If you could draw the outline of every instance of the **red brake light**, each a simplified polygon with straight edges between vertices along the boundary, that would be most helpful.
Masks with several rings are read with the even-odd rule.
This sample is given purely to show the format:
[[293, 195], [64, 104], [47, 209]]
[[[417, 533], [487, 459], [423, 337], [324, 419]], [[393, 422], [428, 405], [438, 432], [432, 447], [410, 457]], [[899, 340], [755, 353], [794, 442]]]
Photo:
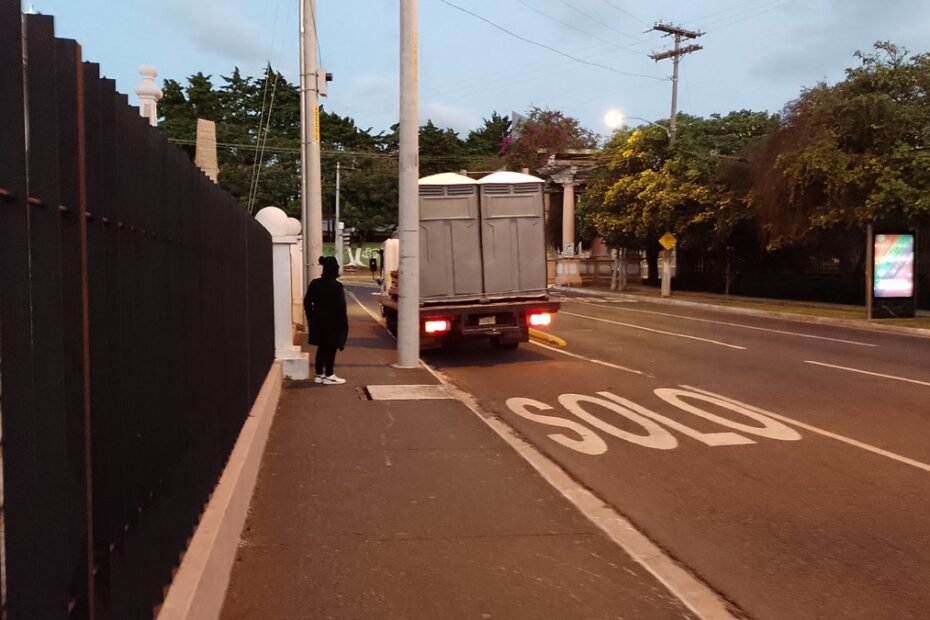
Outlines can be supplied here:
[[539, 312], [537, 313], [533, 313], [529, 315], [529, 324], [532, 326], [546, 326], [551, 324], [551, 314], [547, 312]]
[[426, 333], [432, 334], [433, 333], [439, 333], [449, 331], [450, 327], [450, 321], [443, 319], [431, 319], [425, 321], [424, 329]]

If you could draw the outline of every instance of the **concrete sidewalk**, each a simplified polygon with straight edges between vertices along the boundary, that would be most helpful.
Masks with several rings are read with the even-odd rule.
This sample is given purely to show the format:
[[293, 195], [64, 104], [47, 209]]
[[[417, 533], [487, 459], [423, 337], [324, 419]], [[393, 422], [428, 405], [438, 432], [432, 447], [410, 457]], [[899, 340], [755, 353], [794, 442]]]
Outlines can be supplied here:
[[222, 615], [226, 619], [317, 618], [510, 618], [677, 618], [694, 616], [653, 577], [588, 520], [478, 416], [457, 400], [369, 400], [365, 387], [375, 385], [435, 385], [438, 381], [425, 369], [401, 370], [390, 367], [395, 358], [393, 339], [355, 303], [350, 302], [350, 338], [346, 351], [337, 356], [336, 372], [349, 381], [343, 386], [325, 386], [307, 382], [286, 383], [271, 431]]

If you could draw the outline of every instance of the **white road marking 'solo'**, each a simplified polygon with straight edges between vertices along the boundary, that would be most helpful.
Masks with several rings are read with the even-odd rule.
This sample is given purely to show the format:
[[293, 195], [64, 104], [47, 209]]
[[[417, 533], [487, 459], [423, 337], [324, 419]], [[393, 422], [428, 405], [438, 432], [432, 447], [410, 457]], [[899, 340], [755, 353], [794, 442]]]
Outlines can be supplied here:
[[[873, 453], [930, 473], [930, 465], [871, 445], [836, 433], [831, 432], [786, 416], [753, 408], [757, 411], [787, 423], [812, 432], [841, 442], [854, 447]], [[737, 402], [727, 397], [683, 384], [681, 388], [697, 392], [726, 401]]]

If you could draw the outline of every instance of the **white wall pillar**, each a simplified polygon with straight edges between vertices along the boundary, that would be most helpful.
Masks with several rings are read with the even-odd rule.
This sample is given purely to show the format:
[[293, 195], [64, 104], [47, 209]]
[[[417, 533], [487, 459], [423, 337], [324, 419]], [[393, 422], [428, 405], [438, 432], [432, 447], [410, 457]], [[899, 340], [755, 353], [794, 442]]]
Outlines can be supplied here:
[[163, 94], [155, 83], [155, 79], [158, 75], [158, 71], [154, 66], [148, 65], [142, 65], [138, 68], [142, 81], [136, 88], [135, 91], [139, 99], [139, 106], [140, 116], [148, 119], [151, 126], [157, 126], [157, 102], [162, 98]]
[[574, 255], [575, 233], [575, 207], [574, 180], [570, 179], [563, 183], [562, 235], [562, 244], [561, 246], [562, 254], [570, 256]]
[[305, 327], [305, 319], [303, 305], [303, 296], [305, 292], [303, 289], [303, 255], [301, 239], [301, 226], [300, 221], [295, 218], [288, 218], [293, 234], [298, 237], [298, 243], [291, 246], [291, 272], [292, 276], [291, 280], [292, 302], [292, 323], [296, 326]]
[[291, 259], [293, 246], [297, 244], [299, 237], [293, 234], [294, 230], [285, 213], [276, 207], [265, 207], [255, 217], [271, 233], [273, 246], [273, 292], [275, 343], [275, 359], [281, 362], [285, 377], [296, 380], [309, 378], [309, 355], [293, 344], [294, 336], [292, 313], [293, 292]]
[[562, 185], [563, 189], [562, 220], [562, 243], [556, 266], [556, 284], [563, 286], [582, 286], [582, 279], [580, 273], [580, 260], [575, 255], [575, 196], [574, 189], [576, 168], [573, 166], [552, 177], [554, 181]]

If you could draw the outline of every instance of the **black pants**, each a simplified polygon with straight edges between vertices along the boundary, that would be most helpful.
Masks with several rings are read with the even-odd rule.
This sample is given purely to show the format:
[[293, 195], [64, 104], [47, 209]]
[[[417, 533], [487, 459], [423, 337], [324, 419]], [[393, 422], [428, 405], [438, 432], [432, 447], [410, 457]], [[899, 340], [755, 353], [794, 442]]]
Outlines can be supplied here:
[[327, 376], [334, 374], [334, 363], [337, 350], [335, 347], [318, 346], [317, 348], [315, 360], [315, 365], [316, 375], [324, 374]]

